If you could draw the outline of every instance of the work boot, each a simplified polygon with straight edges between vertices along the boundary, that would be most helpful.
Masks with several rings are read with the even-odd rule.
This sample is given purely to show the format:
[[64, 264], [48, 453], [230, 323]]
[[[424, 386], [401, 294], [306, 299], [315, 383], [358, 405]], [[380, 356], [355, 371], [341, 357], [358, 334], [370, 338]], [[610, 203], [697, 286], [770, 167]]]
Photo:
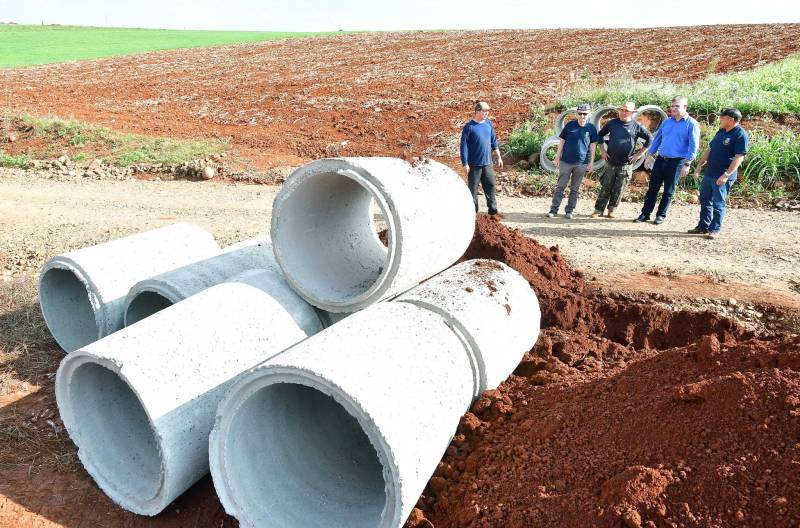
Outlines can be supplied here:
[[707, 230], [698, 226], [695, 227], [687, 231], [688, 234], [707, 234], [708, 232]]

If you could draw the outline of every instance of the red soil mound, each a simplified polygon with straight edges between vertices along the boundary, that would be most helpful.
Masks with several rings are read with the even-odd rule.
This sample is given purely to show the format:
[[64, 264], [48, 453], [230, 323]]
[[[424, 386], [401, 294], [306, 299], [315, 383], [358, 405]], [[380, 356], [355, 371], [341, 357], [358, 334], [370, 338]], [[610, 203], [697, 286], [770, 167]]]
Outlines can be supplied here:
[[585, 283], [580, 273], [571, 270], [555, 248], [546, 248], [488, 218], [480, 217], [468, 258], [487, 257], [502, 260], [525, 275], [536, 291], [542, 306], [544, 327], [541, 337], [511, 377], [496, 390], [486, 392], [463, 418], [459, 430], [407, 525], [444, 527], [709, 526], [796, 526], [800, 521], [800, 488], [796, 468], [800, 460], [800, 337], [783, 335], [753, 336], [733, 321], [707, 313], [673, 312], [628, 298], [611, 298]]

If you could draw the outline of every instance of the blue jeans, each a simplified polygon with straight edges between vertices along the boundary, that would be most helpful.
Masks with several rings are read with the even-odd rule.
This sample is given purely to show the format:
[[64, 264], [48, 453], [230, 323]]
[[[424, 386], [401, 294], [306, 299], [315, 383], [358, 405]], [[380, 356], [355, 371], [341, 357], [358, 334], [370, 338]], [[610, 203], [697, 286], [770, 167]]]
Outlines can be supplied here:
[[716, 178], [705, 175], [701, 183], [700, 188], [699, 202], [700, 206], [700, 219], [698, 225], [699, 228], [715, 233], [720, 231], [726, 208], [726, 203], [730, 189], [736, 178], [737, 177], [730, 178], [722, 185], [717, 185]]
[[476, 214], [479, 209], [477, 192], [479, 182], [483, 189], [489, 214], [495, 214], [498, 212], [495, 194], [496, 181], [493, 166], [490, 164], [481, 166], [471, 166], [468, 175], [468, 186], [473, 198]]
[[655, 206], [657, 197], [663, 183], [663, 191], [656, 216], [665, 218], [674, 195], [675, 188], [680, 177], [680, 173], [686, 160], [682, 158], [675, 158], [669, 159], [659, 156], [656, 159], [651, 171], [648, 188], [644, 201], [640, 216], [645, 219], [649, 218]]

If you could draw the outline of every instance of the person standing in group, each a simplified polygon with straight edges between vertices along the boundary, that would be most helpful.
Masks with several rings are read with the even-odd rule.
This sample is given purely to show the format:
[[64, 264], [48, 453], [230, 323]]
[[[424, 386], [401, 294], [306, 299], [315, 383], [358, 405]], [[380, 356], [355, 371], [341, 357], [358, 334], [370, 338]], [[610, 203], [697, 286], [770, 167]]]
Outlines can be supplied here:
[[479, 210], [477, 194], [479, 181], [485, 195], [489, 216], [498, 214], [497, 204], [495, 194], [495, 174], [492, 163], [492, 153], [496, 154], [498, 168], [502, 168], [503, 164], [492, 122], [488, 119], [489, 105], [485, 102], [479, 101], [475, 103], [473, 118], [464, 126], [461, 134], [460, 147], [461, 162], [467, 174], [468, 186], [473, 198], [476, 214]]
[[707, 166], [700, 187], [700, 216], [698, 225], [687, 232], [691, 234], [706, 234], [707, 238], [714, 239], [720, 232], [730, 189], [737, 177], [737, 171], [747, 152], [749, 137], [739, 124], [742, 116], [740, 110], [729, 108], [722, 111], [719, 118], [721, 127], [717, 132], [695, 169], [695, 175], [699, 177], [703, 166]]
[[[646, 148], [651, 144], [653, 137], [649, 130], [634, 120], [633, 115], [635, 104], [629, 101], [618, 107], [618, 118], [611, 120], [604, 125], [599, 132], [601, 156], [606, 162], [600, 181], [601, 188], [594, 206], [593, 218], [601, 217], [608, 206], [608, 218], [614, 218], [614, 210], [618, 207], [632, 174], [632, 167], [646, 152]], [[636, 153], [638, 139], [642, 141], [642, 148]]]
[[663, 192], [653, 224], [657, 225], [664, 222], [679, 179], [686, 176], [696, 155], [700, 139], [700, 128], [698, 122], [687, 113], [688, 101], [686, 97], [678, 96], [673, 99], [670, 109], [670, 117], [661, 124], [649, 149], [645, 164], [652, 166], [648, 188], [641, 212], [634, 222], [648, 222], [655, 205], [659, 191], [663, 184]]
[[570, 191], [564, 217], [571, 220], [578, 200], [582, 181], [587, 171], [592, 172], [594, 163], [595, 149], [598, 139], [598, 133], [596, 127], [588, 119], [591, 108], [588, 104], [583, 104], [577, 107], [577, 120], [567, 123], [559, 135], [560, 139], [556, 156], [554, 162], [559, 171], [559, 175], [548, 215], [549, 219], [555, 217], [560, 207], [566, 186], [570, 184]]

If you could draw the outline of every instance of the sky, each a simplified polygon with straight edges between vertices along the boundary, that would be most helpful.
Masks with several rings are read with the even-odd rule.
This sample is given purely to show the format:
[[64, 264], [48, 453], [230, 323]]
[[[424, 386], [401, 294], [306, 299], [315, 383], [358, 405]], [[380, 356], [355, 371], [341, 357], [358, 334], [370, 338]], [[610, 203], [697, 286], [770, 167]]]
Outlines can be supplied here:
[[800, 22], [800, 2], [796, 0], [631, 0], [574, 0], [538, 2], [534, 0], [405, 0], [401, 1], [361, 0], [96, 0], [0, 0], [0, 22], [184, 29], [283, 31], [468, 29], [495, 29], [593, 27], [642, 27], [748, 23]]

